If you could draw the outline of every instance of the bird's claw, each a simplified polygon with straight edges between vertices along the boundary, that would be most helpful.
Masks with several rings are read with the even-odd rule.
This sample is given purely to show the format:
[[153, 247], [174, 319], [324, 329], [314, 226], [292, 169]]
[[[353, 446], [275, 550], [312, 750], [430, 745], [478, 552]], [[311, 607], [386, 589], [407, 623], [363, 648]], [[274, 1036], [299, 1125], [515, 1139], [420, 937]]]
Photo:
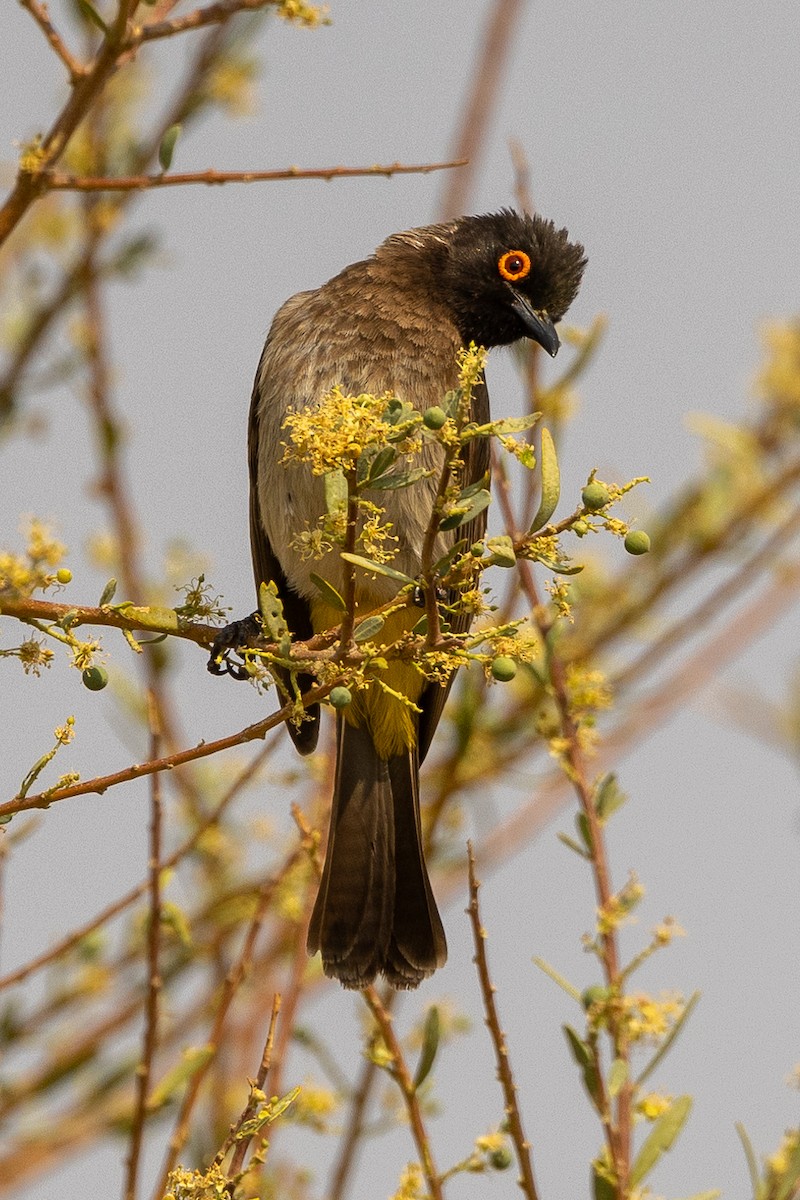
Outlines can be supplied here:
[[213, 641], [207, 666], [209, 673], [219, 676], [226, 674], [239, 681], [250, 679], [250, 674], [246, 665], [233, 661], [229, 656], [252, 644], [263, 636], [259, 613], [252, 613], [248, 617], [231, 622], [220, 630]]

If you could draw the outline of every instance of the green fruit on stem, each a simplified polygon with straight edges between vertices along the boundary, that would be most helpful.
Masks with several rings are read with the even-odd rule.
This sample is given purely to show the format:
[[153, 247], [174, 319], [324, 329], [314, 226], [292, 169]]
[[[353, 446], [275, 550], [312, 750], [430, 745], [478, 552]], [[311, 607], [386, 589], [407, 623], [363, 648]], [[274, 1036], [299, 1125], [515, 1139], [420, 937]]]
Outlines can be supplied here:
[[624, 540], [625, 549], [629, 554], [636, 555], [641, 555], [647, 553], [650, 549], [651, 543], [648, 534], [642, 530], [630, 530], [627, 534]]
[[347, 687], [341, 685], [333, 688], [330, 693], [328, 698], [331, 705], [336, 709], [342, 709], [348, 706], [352, 700], [352, 694]]
[[423, 422], [428, 429], [435, 430], [441, 429], [447, 420], [447, 415], [441, 407], [437, 406], [430, 406], [423, 414]]
[[108, 674], [105, 668], [101, 666], [92, 666], [82, 670], [82, 680], [83, 684], [88, 690], [95, 691], [103, 690], [107, 686], [108, 680]]
[[494, 679], [501, 682], [507, 682], [511, 680], [516, 676], [517, 670], [517, 664], [512, 658], [505, 656], [499, 656], [492, 661], [491, 668], [491, 673]]
[[585, 486], [582, 491], [582, 503], [589, 511], [594, 512], [599, 511], [609, 503], [611, 498], [608, 490], [605, 485], [597, 481], [593, 481]]

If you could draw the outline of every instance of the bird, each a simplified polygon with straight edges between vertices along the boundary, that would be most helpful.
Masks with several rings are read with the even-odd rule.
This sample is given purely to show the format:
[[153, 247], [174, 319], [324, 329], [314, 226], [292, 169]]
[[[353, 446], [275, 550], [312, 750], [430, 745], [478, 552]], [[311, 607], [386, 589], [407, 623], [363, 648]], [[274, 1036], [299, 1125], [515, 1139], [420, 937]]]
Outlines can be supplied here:
[[[367, 258], [349, 265], [320, 287], [291, 296], [274, 316], [257, 369], [249, 414], [250, 538], [256, 589], [263, 583], [274, 583], [290, 633], [301, 641], [341, 623], [341, 615], [315, 587], [312, 572], [342, 590], [343, 569], [337, 548], [312, 561], [297, 550], [296, 532], [313, 526], [326, 511], [324, 483], [305, 463], [284, 461], [286, 413], [306, 410], [337, 386], [347, 396], [390, 393], [421, 412], [439, 404], [458, 381], [458, 351], [472, 343], [488, 349], [530, 338], [553, 357], [560, 346], [556, 326], [576, 296], [586, 263], [583, 247], [544, 217], [504, 209], [394, 233]], [[352, 704], [336, 713], [336, 759], [325, 862], [307, 936], [308, 953], [320, 952], [324, 973], [350, 989], [364, 989], [380, 975], [394, 988], [414, 988], [447, 960], [447, 944], [423, 854], [419, 776], [453, 679], [429, 682], [408, 662], [395, 661], [386, 668], [385, 681], [412, 703], [405, 705], [377, 686], [357, 690]], [[423, 540], [438, 484], [434, 472], [408, 487], [380, 493], [397, 542], [392, 566], [413, 579], [419, 575]], [[401, 585], [389, 578], [357, 572], [356, 612], [365, 613], [395, 596]], [[489, 439], [476, 439], [467, 444], [462, 481], [465, 485], [489, 475]], [[287, 725], [299, 753], [310, 753], [317, 745], [320, 709], [310, 705], [301, 724]], [[472, 543], [485, 532], [485, 511], [467, 527], [439, 536], [443, 547], [464, 536]], [[489, 420], [489, 397], [483, 378], [473, 392], [471, 419], [481, 424]], [[405, 633], [420, 617], [405, 609], [381, 635], [388, 643]], [[470, 618], [457, 615], [450, 624], [455, 631], [467, 630]]]

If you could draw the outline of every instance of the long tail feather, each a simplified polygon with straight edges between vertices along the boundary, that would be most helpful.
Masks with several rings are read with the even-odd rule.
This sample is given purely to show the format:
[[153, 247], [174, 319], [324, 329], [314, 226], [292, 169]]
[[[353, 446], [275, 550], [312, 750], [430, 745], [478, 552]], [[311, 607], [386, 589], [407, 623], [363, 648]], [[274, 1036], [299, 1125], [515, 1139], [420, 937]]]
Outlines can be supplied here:
[[339, 716], [336, 773], [325, 866], [308, 933], [308, 953], [321, 952], [324, 972], [349, 988], [364, 988], [381, 972], [395, 987], [414, 988], [446, 960], [445, 936], [430, 885], [422, 851], [419, 809], [418, 764], [415, 750], [386, 761], [377, 754], [369, 730], [349, 723]]

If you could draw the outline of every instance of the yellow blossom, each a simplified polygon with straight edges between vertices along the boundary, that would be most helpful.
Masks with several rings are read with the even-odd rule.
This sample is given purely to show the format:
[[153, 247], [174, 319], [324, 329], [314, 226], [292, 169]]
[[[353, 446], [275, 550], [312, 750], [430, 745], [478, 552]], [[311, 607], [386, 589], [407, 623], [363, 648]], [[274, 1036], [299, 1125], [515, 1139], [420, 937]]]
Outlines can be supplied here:
[[636, 1105], [636, 1111], [648, 1121], [654, 1121], [665, 1111], [669, 1108], [672, 1101], [671, 1096], [653, 1092], [646, 1094], [640, 1098]]
[[603, 906], [598, 907], [597, 931], [602, 935], [610, 934], [629, 918], [633, 909], [644, 896], [644, 887], [632, 873], [630, 878], [621, 890], [610, 897]]
[[686, 936], [686, 932], [677, 922], [673, 917], [668, 916], [658, 925], [653, 930], [653, 940], [660, 946], [666, 946], [676, 937]]
[[420, 1200], [423, 1195], [423, 1178], [420, 1166], [416, 1163], [410, 1163], [404, 1169], [401, 1175], [399, 1187], [390, 1200]]
[[644, 1041], [659, 1041], [665, 1037], [683, 1013], [685, 1005], [681, 997], [668, 995], [659, 1000], [643, 993], [623, 996], [620, 1001], [621, 1016], [627, 1036], [631, 1042]]

